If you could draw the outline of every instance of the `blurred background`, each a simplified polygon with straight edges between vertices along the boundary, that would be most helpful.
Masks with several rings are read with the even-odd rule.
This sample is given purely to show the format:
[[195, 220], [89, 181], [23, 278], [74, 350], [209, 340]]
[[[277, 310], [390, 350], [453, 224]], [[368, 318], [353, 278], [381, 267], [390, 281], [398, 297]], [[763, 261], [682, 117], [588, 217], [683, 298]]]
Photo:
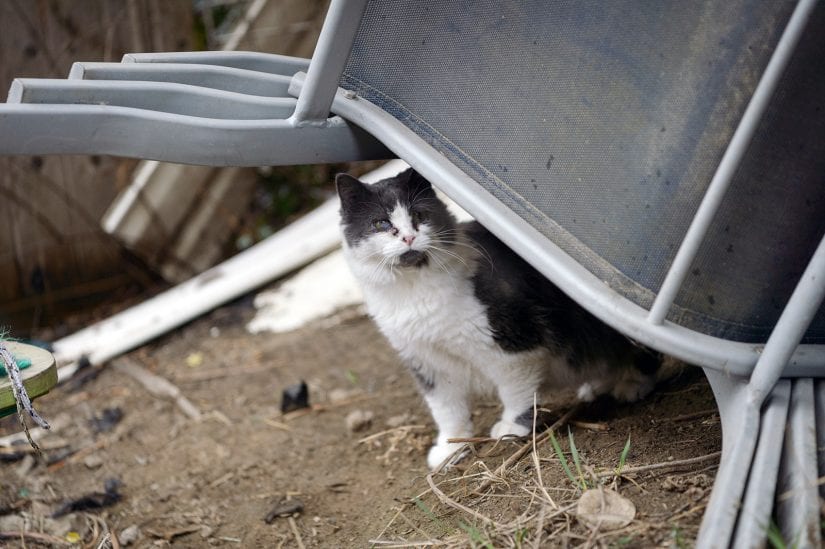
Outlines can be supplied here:
[[[182, 281], [265, 238], [322, 201], [333, 191], [331, 180], [336, 172], [348, 169], [360, 174], [373, 166], [332, 165], [247, 168], [215, 168], [178, 165], [101, 156], [36, 156], [0, 158], [0, 327], [13, 337], [54, 339]], [[329, 0], [4, 0], [0, 5], [0, 90], [7, 90], [14, 77], [66, 77], [74, 61], [119, 61], [124, 53], [216, 49], [259, 51], [311, 58]]]

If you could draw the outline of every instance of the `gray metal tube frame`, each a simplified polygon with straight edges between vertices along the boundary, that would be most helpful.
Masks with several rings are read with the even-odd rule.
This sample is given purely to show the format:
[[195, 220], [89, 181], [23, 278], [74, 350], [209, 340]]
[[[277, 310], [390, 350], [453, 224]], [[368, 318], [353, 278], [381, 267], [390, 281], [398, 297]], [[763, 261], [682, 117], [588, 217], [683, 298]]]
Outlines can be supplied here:
[[[331, 106], [332, 112], [362, 128], [380, 140], [394, 153], [406, 161], [469, 212], [478, 220], [592, 314], [626, 335], [644, 344], [695, 365], [707, 367], [733, 375], [750, 376], [764, 346], [729, 341], [696, 332], [667, 321], [657, 326], [648, 321], [648, 311], [618, 294], [516, 214], [501, 204], [493, 195], [390, 114], [353, 94], [339, 89]], [[795, 377], [817, 377], [825, 363], [825, 345], [805, 345], [795, 350], [783, 375]], [[293, 79], [289, 94], [300, 94], [305, 75], [299, 73]]]
[[[825, 297], [825, 237], [823, 237], [769, 338], [747, 385], [730, 380], [729, 387], [719, 387], [724, 381], [709, 376], [719, 403], [723, 426], [723, 455], [697, 541], [697, 547], [727, 547], [733, 532], [736, 515], [748, 482], [748, 476], [760, 438], [771, 437], [766, 443], [780, 444], [773, 438], [782, 436], [782, 432], [767, 432], [762, 424], [762, 407], [767, 397], [774, 388], [791, 356], [801, 340], [808, 325]], [[825, 363], [821, 360], [818, 374], [822, 375]], [[736, 403], [735, 410], [731, 408], [731, 401]]]

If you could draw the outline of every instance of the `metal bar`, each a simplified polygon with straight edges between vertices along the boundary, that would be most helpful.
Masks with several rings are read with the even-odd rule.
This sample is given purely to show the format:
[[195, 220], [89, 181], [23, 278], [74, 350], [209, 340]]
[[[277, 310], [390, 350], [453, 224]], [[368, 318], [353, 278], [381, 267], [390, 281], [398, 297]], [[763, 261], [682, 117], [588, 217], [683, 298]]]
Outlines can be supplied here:
[[820, 511], [817, 476], [817, 444], [814, 426], [815, 420], [814, 384], [812, 379], [800, 379], [794, 381], [782, 459], [776, 514], [783, 537], [789, 547], [821, 547]]
[[332, 0], [317, 43], [297, 105], [293, 120], [296, 125], [321, 124], [328, 118], [331, 104], [337, 90], [339, 81], [353, 45], [362, 16], [368, 0]]
[[285, 119], [251, 120], [227, 120], [189, 116], [134, 108], [102, 105], [0, 104], [0, 154], [108, 154], [125, 157], [214, 166], [258, 166], [325, 163], [386, 158], [390, 155], [384, 146], [367, 133], [338, 117], [331, 118], [325, 126], [297, 128]]
[[290, 75], [300, 71], [306, 71], [309, 66], [309, 60], [302, 58], [255, 52], [231, 51], [205, 51], [203, 52], [173, 52], [151, 53], [137, 53], [125, 54], [122, 59], [122, 63], [178, 63], [214, 65], [244, 69], [273, 74]]
[[15, 79], [10, 89], [8, 103], [84, 105], [98, 105], [126, 107], [204, 118], [234, 120], [253, 120], [286, 119], [294, 112], [296, 100], [290, 97], [272, 98], [175, 83], [144, 81], [109, 81], [45, 79]]
[[695, 546], [700, 549], [729, 547], [747, 483], [752, 460], [760, 433], [760, 409], [748, 400], [744, 378], [733, 378], [723, 373], [706, 370], [706, 374], [713, 390], [716, 401], [719, 407], [723, 438], [722, 445], [722, 457], [711, 494], [702, 521]]
[[[393, 116], [367, 101], [340, 90], [333, 101], [332, 111], [369, 132], [387, 146], [393, 153], [402, 158], [494, 233], [511, 248], [592, 314], [619, 331], [639, 342], [692, 364], [719, 370], [731, 375], [749, 376], [761, 350], [760, 346], [729, 341], [705, 335], [671, 323], [652, 325], [647, 320], [648, 311], [618, 294], [515, 213], [504, 206], [483, 187]], [[825, 363], [825, 345], [805, 345], [797, 348], [784, 375], [814, 377], [822, 374]], [[297, 74], [290, 87], [290, 94], [299, 94], [303, 75]]]
[[[772, 392], [763, 409], [759, 438], [749, 474], [749, 480], [746, 487], [741, 509], [733, 538], [733, 547], [745, 549], [761, 546], [764, 542], [766, 532], [770, 523], [782, 451], [782, 441], [787, 418], [791, 392], [791, 381], [782, 379]], [[727, 407], [727, 414], [730, 418], [728, 426], [734, 429], [730, 421], [736, 421], [738, 411]], [[730, 457], [735, 467], [742, 467], [739, 455]], [[720, 412], [724, 409], [720, 402]]]
[[[767, 396], [772, 390], [825, 297], [825, 237], [823, 237], [780, 317], [756, 365], [744, 392], [733, 384], [724, 388], [725, 381], [722, 375], [708, 376], [713, 384], [724, 426], [725, 415], [734, 416], [733, 445], [725, 452], [697, 540], [697, 547], [726, 547], [730, 539], [731, 513], [735, 517], [748, 476], [760, 429], [760, 411]], [[812, 416], [806, 423], [808, 431], [814, 425]], [[736, 401], [736, 409], [731, 410], [731, 401]]]
[[825, 236], [824, 236], [803, 273], [771, 334], [755, 367], [749, 383], [749, 398], [758, 405], [760, 404], [779, 378], [825, 298]]
[[286, 97], [291, 75], [279, 75], [229, 67], [198, 64], [168, 63], [119, 63], [75, 62], [68, 76], [69, 80], [84, 80], [149, 81], [185, 84], [264, 97]]
[[[825, 380], [819, 378], [815, 383], [814, 391], [816, 419], [817, 451], [818, 471], [819, 478], [825, 476]], [[825, 499], [825, 483], [820, 483], [819, 488], [820, 498]]]
[[649, 322], [655, 325], [662, 325], [689, 271], [702, 242], [752, 138], [810, 17], [817, 0], [800, 0], [795, 9], [760, 80], [714, 176], [656, 297], [648, 315]]

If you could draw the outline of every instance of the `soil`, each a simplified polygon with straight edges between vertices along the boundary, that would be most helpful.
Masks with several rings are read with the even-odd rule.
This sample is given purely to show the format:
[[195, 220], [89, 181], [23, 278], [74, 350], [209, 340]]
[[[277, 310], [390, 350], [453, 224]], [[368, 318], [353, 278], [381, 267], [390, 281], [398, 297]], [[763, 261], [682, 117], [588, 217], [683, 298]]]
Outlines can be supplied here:
[[[70, 382], [35, 402], [42, 415], [61, 427], [43, 439], [44, 457], [1, 455], [0, 532], [15, 532], [0, 541], [10, 547], [56, 546], [75, 535], [87, 547], [98, 547], [108, 530], [120, 536], [120, 546], [143, 547], [348, 547], [432, 545], [495, 547], [535, 543], [548, 547], [592, 545], [643, 547], [692, 545], [718, 462], [720, 427], [712, 394], [700, 370], [690, 369], [659, 387], [651, 397], [629, 406], [603, 401], [573, 412], [573, 426], [559, 428], [556, 438], [573, 475], [566, 474], [550, 442], [537, 442], [535, 458], [529, 453], [496, 474], [496, 469], [526, 441], [476, 442], [462, 465], [430, 477], [438, 492], [429, 487], [425, 456], [435, 429], [414, 384], [369, 320], [356, 310], [284, 335], [249, 335], [243, 327], [253, 314], [250, 298], [229, 305], [119, 359], [82, 384]], [[630, 525], [612, 531], [577, 520], [574, 508], [584, 482], [589, 487], [608, 485], [635, 504], [636, 514]], [[201, 420], [191, 420], [173, 401], [153, 396], [122, 369], [137, 364], [174, 384], [202, 413]], [[308, 384], [310, 408], [281, 414], [282, 390], [304, 380]], [[496, 404], [481, 402], [476, 412], [479, 436], [495, 422]], [[98, 496], [84, 500], [101, 507], [73, 511], [61, 518], [48, 518], [68, 502], [94, 493]], [[3, 435], [20, 430], [14, 417], [0, 423]], [[621, 476], [614, 475], [630, 437]], [[550, 416], [558, 419], [569, 408], [551, 408]], [[574, 466], [572, 440], [580, 460], [581, 475]], [[108, 499], [104, 487], [107, 479], [118, 479], [120, 486], [110, 483]], [[644, 465], [656, 465], [648, 471], [633, 472]]]

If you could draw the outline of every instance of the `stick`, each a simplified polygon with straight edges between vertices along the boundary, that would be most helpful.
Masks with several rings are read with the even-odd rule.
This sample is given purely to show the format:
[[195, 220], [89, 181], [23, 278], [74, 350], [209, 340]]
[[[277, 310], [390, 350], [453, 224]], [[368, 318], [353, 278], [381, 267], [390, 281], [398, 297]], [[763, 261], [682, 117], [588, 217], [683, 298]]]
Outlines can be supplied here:
[[[671, 461], [629, 468], [624, 468], [619, 476], [623, 476], [630, 473], [638, 473], [687, 465], [690, 465], [721, 457], [721, 451], [717, 451], [703, 456], [692, 458]], [[597, 474], [598, 478], [610, 477], [616, 475], [616, 471], [605, 471]]]
[[[30, 435], [34, 440], [38, 441], [54, 431], [59, 431], [67, 426], [71, 423], [71, 417], [67, 414], [60, 414], [54, 419], [51, 431], [36, 427], [30, 430]], [[13, 448], [17, 445], [22, 443], [26, 438], [24, 434], [18, 433], [14, 433], [0, 438], [0, 447], [9, 448]]]
[[685, 421], [719, 413], [717, 408], [713, 408], [709, 409], [686, 414], [676, 416], [662, 419], [662, 421], [677, 422]]
[[357, 444], [362, 444], [395, 432], [408, 432], [408, 431], [425, 429], [427, 427], [424, 425], [405, 425], [390, 429], [379, 432], [362, 438], [357, 441]]
[[300, 533], [298, 530], [296, 522], [293, 517], [289, 516], [288, 519], [289, 524], [299, 549], [305, 549]]
[[5, 539], [16, 539], [21, 540], [25, 538], [28, 538], [32, 540], [59, 546], [68, 546], [72, 544], [60, 538], [48, 534], [24, 531], [2, 531], [0, 534], [0, 540]]
[[456, 438], [450, 438], [446, 441], [449, 443], [478, 443], [497, 442], [499, 439], [488, 437], [460, 437]]
[[426, 479], [432, 492], [444, 503], [449, 506], [475, 517], [485, 523], [500, 529], [506, 528], [506, 526], [498, 523], [488, 517], [461, 504], [450, 498], [439, 489], [432, 479], [432, 475], [431, 473], [426, 476]]
[[131, 377], [137, 381], [150, 393], [154, 396], [171, 400], [190, 418], [196, 420], [200, 420], [202, 415], [198, 408], [182, 394], [179, 388], [167, 380], [150, 372], [134, 360], [120, 359], [112, 365], [115, 369]]
[[570, 424], [577, 427], [593, 431], [608, 431], [610, 428], [608, 424], [603, 422], [588, 422], [575, 420], [571, 420]]

